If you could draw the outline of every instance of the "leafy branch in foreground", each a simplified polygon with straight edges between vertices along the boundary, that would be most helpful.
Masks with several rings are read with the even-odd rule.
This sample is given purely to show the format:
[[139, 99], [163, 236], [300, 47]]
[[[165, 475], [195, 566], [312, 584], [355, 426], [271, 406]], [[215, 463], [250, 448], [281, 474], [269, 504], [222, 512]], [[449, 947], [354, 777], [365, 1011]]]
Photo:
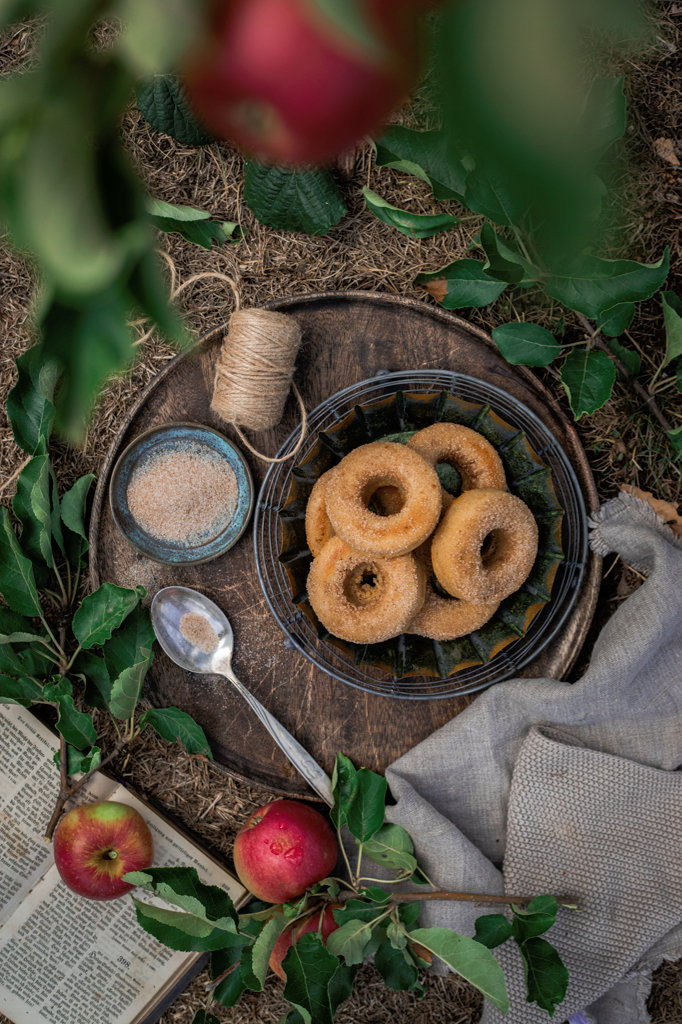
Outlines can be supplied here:
[[[527, 998], [552, 1015], [567, 993], [568, 973], [556, 950], [542, 937], [555, 922], [559, 903], [554, 896], [520, 897], [439, 891], [418, 866], [411, 837], [402, 827], [385, 821], [386, 779], [364, 768], [356, 769], [348, 757], [338, 754], [333, 777], [334, 804], [330, 812], [345, 867], [344, 877], [328, 876], [291, 902], [275, 905], [252, 901], [238, 914], [224, 890], [202, 883], [193, 868], [153, 868], [125, 875], [125, 880], [165, 900], [174, 910], [134, 898], [138, 923], [171, 949], [203, 951], [210, 953], [210, 991], [207, 1008], [196, 1013], [192, 1024], [206, 1024], [216, 1020], [209, 1012], [212, 1005], [234, 1006], [245, 991], [263, 991], [271, 967], [285, 979], [283, 994], [292, 1007], [285, 1020], [291, 1024], [331, 1024], [340, 1005], [350, 996], [359, 965], [370, 960], [389, 988], [424, 995], [421, 974], [435, 956], [481, 991], [503, 1013], [509, 1006], [503, 969], [490, 950], [510, 940], [521, 953], [527, 985]], [[509, 914], [485, 914], [477, 919], [473, 938], [445, 928], [419, 926], [420, 902], [425, 899], [509, 904]], [[421, 890], [403, 891], [404, 884], [421, 885]], [[373, 863], [381, 866], [383, 878], [377, 878]]]
[[[82, 476], [61, 496], [47, 449], [55, 416], [54, 396], [58, 381], [53, 365], [44, 363], [39, 349], [33, 347], [17, 359], [18, 381], [8, 397], [7, 410], [16, 443], [28, 456], [17, 477], [11, 511], [0, 507], [0, 691], [0, 703], [53, 708], [61, 746], [55, 758], [60, 774], [60, 788], [46, 834], [50, 839], [66, 802], [80, 789], [90, 773], [111, 761], [148, 726], [166, 739], [182, 741], [189, 752], [212, 756], [202, 729], [187, 714], [175, 708], [152, 708], [135, 718], [144, 680], [152, 661], [154, 634], [147, 609], [141, 604], [145, 588], [126, 589], [107, 582], [80, 600], [82, 574], [87, 565], [86, 503], [94, 476]], [[93, 718], [94, 709], [108, 711], [119, 739], [110, 752], [102, 750]]]
[[[625, 133], [626, 107], [622, 78], [596, 78], [585, 107], [586, 137], [592, 132], [592, 158], [573, 194], [576, 233], [585, 237], [585, 247], [568, 247], [568, 254], [544, 233], [546, 227], [532, 203], [515, 189], [513, 179], [494, 176], [488, 165], [480, 165], [446, 130], [418, 131], [392, 125], [375, 144], [375, 164], [419, 177], [429, 185], [435, 199], [456, 201], [484, 222], [472, 240], [472, 255], [456, 260], [435, 271], [418, 274], [415, 281], [447, 309], [487, 306], [507, 291], [540, 290], [574, 312], [585, 331], [585, 343], [566, 347], [542, 325], [518, 321], [495, 327], [491, 334], [505, 360], [515, 365], [546, 367], [563, 354], [560, 376], [576, 418], [596, 411], [609, 400], [618, 372], [660, 424], [676, 452], [682, 451], [682, 426], [675, 426], [660, 408], [653, 389], [664, 367], [669, 367], [682, 390], [682, 302], [671, 292], [662, 291], [666, 353], [647, 391], [638, 379], [642, 363], [638, 352], [617, 340], [631, 327], [637, 303], [650, 299], [663, 288], [670, 268], [667, 249], [659, 261], [647, 265], [628, 259], [607, 259], [594, 254], [592, 241], [607, 191], [605, 183], [596, 175], [605, 152]], [[363, 189], [367, 206], [378, 218], [410, 237], [422, 238], [453, 227], [462, 219], [446, 214], [414, 214], [390, 206], [374, 192]]]

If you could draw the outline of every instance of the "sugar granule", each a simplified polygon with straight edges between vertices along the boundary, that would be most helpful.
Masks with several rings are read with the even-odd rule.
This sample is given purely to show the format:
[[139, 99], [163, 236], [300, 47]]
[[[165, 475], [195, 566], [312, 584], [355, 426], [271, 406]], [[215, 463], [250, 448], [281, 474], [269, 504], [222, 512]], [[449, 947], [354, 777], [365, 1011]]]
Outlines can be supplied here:
[[196, 613], [185, 613], [181, 618], [179, 624], [180, 631], [187, 641], [207, 654], [211, 654], [218, 647], [219, 637], [209, 622], [203, 615]]

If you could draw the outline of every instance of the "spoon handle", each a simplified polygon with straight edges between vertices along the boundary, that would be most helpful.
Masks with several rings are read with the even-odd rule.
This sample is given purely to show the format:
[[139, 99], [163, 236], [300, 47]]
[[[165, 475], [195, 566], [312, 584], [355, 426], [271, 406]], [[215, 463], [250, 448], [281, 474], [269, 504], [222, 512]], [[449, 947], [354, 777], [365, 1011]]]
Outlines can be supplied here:
[[222, 674], [229, 679], [248, 704], [293, 765], [316, 793], [331, 807], [333, 803], [332, 784], [329, 777], [308, 752], [294, 737], [257, 699], [237, 678], [234, 674], [223, 669]]

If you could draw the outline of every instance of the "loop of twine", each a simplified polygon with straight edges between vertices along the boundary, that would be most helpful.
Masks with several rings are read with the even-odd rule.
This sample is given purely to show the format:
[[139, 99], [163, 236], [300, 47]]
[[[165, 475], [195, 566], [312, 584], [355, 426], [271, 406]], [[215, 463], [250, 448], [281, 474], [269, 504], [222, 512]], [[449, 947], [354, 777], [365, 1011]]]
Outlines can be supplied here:
[[[271, 464], [284, 462], [295, 456], [303, 443], [307, 428], [307, 414], [302, 397], [293, 379], [294, 365], [300, 342], [300, 329], [294, 318], [289, 315], [261, 309], [242, 309], [237, 284], [226, 274], [210, 271], [197, 273], [178, 285], [175, 264], [165, 251], [159, 250], [169, 266], [170, 276], [170, 302], [191, 286], [202, 279], [217, 279], [228, 285], [234, 297], [234, 309], [216, 367], [211, 408], [231, 425], [246, 448], [259, 459]], [[239, 425], [256, 430], [272, 428], [280, 422], [290, 388], [294, 393], [301, 411], [300, 435], [292, 450], [279, 458], [268, 456], [257, 450], [247, 439]], [[153, 326], [136, 341], [136, 346], [144, 343], [155, 331]]]

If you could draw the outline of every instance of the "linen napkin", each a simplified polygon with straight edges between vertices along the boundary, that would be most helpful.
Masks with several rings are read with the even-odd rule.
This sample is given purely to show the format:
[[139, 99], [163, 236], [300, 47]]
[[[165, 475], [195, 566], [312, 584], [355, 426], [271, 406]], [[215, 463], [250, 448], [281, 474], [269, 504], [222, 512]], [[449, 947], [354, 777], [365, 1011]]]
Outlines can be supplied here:
[[[552, 893], [580, 898], [582, 911], [562, 910], [547, 938], [558, 949], [569, 970], [568, 996], [554, 1014], [558, 1022], [574, 1016], [571, 1024], [639, 1024], [650, 1019], [646, 1010], [650, 973], [662, 960], [682, 957], [682, 774], [676, 770], [682, 763], [682, 543], [645, 502], [624, 493], [604, 505], [590, 521], [592, 550], [601, 555], [614, 551], [647, 578], [605, 624], [595, 644], [588, 669], [576, 684], [547, 678], [507, 680], [486, 690], [461, 714], [388, 767], [386, 775], [395, 803], [386, 816], [410, 831], [420, 863], [433, 881], [450, 890], [525, 895]], [[528, 1024], [549, 1019], [546, 1012], [526, 1002], [522, 963], [510, 942], [494, 951], [504, 966], [511, 1009], [505, 1016], [486, 1002], [482, 1021]], [[475, 917], [500, 909], [436, 900], [424, 904], [421, 925], [446, 927], [473, 936]]]

